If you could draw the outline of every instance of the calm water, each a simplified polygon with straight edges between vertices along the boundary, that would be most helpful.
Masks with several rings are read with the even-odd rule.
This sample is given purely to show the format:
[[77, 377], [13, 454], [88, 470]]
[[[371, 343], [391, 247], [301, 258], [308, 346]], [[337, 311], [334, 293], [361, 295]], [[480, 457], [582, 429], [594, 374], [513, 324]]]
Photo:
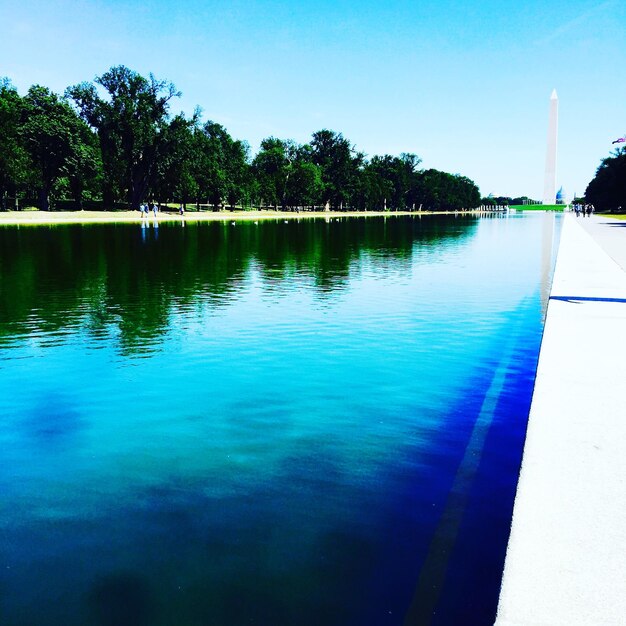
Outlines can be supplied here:
[[494, 617], [553, 257], [554, 215], [504, 218], [440, 217], [192, 225], [130, 225], [0, 228], [0, 622], [5, 625], [314, 625], [491, 624]]

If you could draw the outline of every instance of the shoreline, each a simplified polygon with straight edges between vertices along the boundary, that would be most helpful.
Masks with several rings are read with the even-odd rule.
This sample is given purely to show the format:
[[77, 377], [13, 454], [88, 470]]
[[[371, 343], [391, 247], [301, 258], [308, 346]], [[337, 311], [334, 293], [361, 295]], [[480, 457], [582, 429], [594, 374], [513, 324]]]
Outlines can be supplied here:
[[156, 218], [152, 215], [142, 218], [137, 211], [36, 211], [14, 211], [0, 212], [0, 226], [78, 224], [117, 223], [139, 223], [143, 221], [154, 222], [179, 222], [252, 221], [279, 219], [329, 219], [351, 217], [390, 217], [399, 216], [466, 215], [478, 213], [474, 210], [452, 212], [372, 211], [311, 211], [301, 212], [262, 210], [253, 211], [187, 212], [183, 217], [176, 212], [159, 212]]

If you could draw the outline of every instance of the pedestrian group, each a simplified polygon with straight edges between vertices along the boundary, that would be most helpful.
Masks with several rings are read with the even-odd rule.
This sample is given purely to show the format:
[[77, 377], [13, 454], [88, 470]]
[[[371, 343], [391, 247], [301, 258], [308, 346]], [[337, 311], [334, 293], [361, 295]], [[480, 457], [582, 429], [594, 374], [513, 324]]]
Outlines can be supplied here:
[[142, 203], [139, 208], [140, 212], [142, 218], [149, 216], [150, 210], [152, 210], [155, 218], [157, 217], [158, 207], [156, 203], [152, 203], [152, 205], [149, 203]]
[[[157, 204], [153, 202], [154, 203], [141, 203], [139, 208], [140, 212], [142, 218], [149, 216], [150, 211], [152, 211], [155, 219], [159, 210]], [[181, 204], [178, 212], [182, 216], [186, 215], [185, 214], [184, 204]]]
[[573, 204], [573, 210], [578, 218], [581, 213], [583, 217], [590, 217], [595, 210], [593, 204]]

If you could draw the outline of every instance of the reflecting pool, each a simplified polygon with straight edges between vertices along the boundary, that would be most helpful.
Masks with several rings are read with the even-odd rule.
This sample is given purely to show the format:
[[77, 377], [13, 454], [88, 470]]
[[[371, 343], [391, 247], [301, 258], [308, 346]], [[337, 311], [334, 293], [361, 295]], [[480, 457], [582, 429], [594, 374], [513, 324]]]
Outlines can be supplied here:
[[494, 618], [559, 226], [558, 216], [521, 214], [504, 217], [405, 217], [192, 224], [0, 227], [0, 623], [7, 625], [318, 625], [490, 624]]

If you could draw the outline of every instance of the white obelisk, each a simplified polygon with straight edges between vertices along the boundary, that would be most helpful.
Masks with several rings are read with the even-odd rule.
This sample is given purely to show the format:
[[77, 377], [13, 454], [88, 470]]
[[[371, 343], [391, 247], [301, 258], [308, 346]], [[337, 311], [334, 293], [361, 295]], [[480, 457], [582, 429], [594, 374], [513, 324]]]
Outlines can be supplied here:
[[556, 202], [556, 172], [557, 150], [558, 120], [558, 97], [555, 89], [553, 89], [550, 99], [547, 146], [543, 201], [544, 205], [554, 205]]

